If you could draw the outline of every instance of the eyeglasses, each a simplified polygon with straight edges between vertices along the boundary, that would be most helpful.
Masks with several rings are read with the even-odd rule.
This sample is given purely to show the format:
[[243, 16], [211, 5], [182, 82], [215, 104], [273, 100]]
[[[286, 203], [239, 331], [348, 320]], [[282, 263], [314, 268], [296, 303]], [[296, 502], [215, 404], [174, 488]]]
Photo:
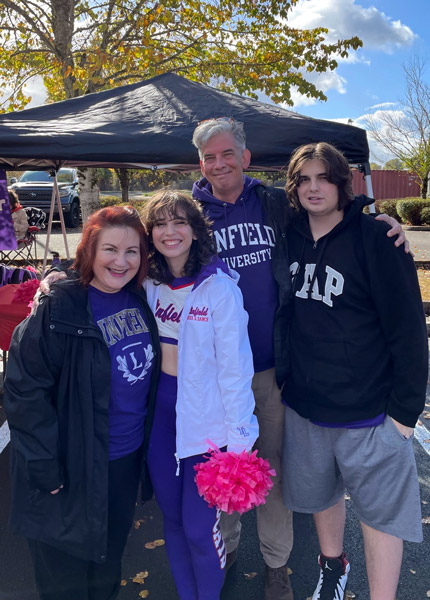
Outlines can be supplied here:
[[236, 120], [232, 117], [229, 117], [225, 116], [223, 117], [211, 118], [203, 120], [198, 122], [197, 126], [199, 126], [204, 123], [207, 122], [211, 121], [222, 122], [234, 123], [235, 121]]

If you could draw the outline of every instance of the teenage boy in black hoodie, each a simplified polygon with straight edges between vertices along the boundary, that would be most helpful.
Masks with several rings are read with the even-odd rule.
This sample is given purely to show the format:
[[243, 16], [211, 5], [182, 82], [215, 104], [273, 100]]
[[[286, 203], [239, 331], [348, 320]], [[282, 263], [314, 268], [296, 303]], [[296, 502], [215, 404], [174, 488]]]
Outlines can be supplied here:
[[[261, 456], [268, 459], [279, 475], [283, 434], [284, 407], [280, 400], [280, 392], [275, 379], [273, 340], [280, 336], [280, 331], [274, 331], [274, 323], [279, 294], [288, 296], [290, 278], [287, 263], [280, 249], [280, 261], [274, 253], [275, 231], [288, 216], [287, 200], [284, 191], [261, 185], [260, 181], [244, 175], [243, 171], [249, 167], [251, 155], [247, 148], [243, 124], [231, 118], [222, 117], [203, 121], [194, 131], [193, 142], [198, 150], [203, 178], [193, 186], [193, 197], [200, 201], [211, 219], [220, 257], [240, 274], [239, 286], [244, 298], [244, 305], [249, 315], [248, 329], [253, 353], [255, 374], [253, 384], [260, 435], [256, 445]], [[257, 522], [260, 547], [266, 565], [265, 582], [265, 600], [293, 600], [286, 564], [290, 554], [293, 541], [292, 512], [283, 505], [281, 479], [278, 475], [265, 504], [257, 508]], [[240, 534], [239, 515], [222, 515], [221, 527], [227, 550], [227, 568], [234, 562]], [[272, 269], [278, 279], [282, 279], [282, 288], [278, 291]], [[390, 232], [390, 236], [399, 233], [399, 225], [392, 219], [395, 228]], [[394, 244], [399, 245], [405, 241], [402, 233]]]
[[290, 270], [293, 278], [293, 291], [290, 301], [279, 308], [284, 320], [290, 319], [289, 335], [284, 340], [283, 356], [289, 356], [289, 366], [281, 365], [277, 372], [286, 408], [282, 479], [285, 504], [293, 511], [313, 513], [320, 544], [320, 579], [311, 600], [342, 600], [349, 570], [343, 549], [345, 514], [344, 491], [348, 490], [362, 527], [371, 600], [395, 600], [402, 558], [403, 540], [419, 542], [422, 538], [419, 486], [412, 446], [413, 429], [425, 403], [428, 361], [426, 327], [416, 270], [411, 256], [396, 250], [385, 234], [387, 227], [376, 223], [372, 217], [361, 213], [361, 207], [353, 197], [351, 184], [352, 176], [347, 160], [332, 145], [321, 143], [302, 146], [293, 154], [288, 169], [286, 190], [289, 199], [297, 210], [287, 234]]

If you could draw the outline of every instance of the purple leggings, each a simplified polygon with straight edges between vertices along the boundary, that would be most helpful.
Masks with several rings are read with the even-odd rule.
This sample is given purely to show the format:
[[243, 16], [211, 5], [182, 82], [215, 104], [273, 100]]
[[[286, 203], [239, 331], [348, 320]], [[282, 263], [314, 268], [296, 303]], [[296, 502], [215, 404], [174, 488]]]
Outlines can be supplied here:
[[198, 494], [193, 466], [203, 460], [203, 455], [193, 456], [180, 460], [180, 473], [176, 476], [177, 466], [175, 457], [176, 447], [176, 414], [177, 378], [161, 372], [157, 396], [156, 406], [148, 453], [148, 465], [156, 499], [161, 509], [164, 519], [164, 531], [167, 554], [180, 599], [185, 600], [219, 600], [220, 594], [224, 579], [225, 549], [219, 527], [220, 511], [209, 507], [205, 500]]

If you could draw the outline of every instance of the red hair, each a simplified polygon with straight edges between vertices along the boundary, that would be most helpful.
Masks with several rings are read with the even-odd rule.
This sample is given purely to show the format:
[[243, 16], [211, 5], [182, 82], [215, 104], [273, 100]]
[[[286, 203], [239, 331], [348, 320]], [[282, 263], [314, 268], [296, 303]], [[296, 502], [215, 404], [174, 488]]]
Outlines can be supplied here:
[[142, 283], [148, 272], [147, 241], [147, 234], [137, 211], [132, 206], [111, 206], [99, 210], [90, 216], [84, 226], [81, 240], [77, 248], [75, 261], [71, 267], [80, 273], [80, 280], [85, 287], [89, 285], [94, 276], [92, 268], [94, 261], [99, 237], [102, 230], [114, 227], [129, 227], [138, 233], [140, 241], [140, 249], [141, 261], [139, 269], [133, 280], [138, 288], [142, 286]]

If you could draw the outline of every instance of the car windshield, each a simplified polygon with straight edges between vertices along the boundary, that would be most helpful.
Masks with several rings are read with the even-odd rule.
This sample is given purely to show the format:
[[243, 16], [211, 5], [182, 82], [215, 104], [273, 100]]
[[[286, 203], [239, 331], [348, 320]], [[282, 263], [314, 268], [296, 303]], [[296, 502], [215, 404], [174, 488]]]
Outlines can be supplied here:
[[[19, 182], [29, 182], [50, 183], [53, 181], [53, 177], [46, 171], [25, 171], [19, 179]], [[57, 175], [57, 179], [59, 183], [66, 183], [70, 184], [73, 183], [73, 171], [70, 169], [60, 169]]]

